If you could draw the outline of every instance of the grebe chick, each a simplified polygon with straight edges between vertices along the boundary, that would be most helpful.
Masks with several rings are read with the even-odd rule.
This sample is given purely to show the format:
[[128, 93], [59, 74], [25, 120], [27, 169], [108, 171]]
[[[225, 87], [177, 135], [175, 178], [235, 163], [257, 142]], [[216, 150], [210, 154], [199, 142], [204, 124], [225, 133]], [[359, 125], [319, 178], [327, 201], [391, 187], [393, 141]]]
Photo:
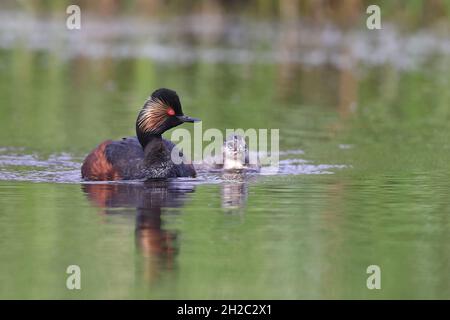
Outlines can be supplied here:
[[[95, 181], [114, 180], [155, 179], [181, 177], [195, 177], [196, 172], [192, 164], [175, 164], [170, 157], [175, 144], [161, 137], [164, 132], [185, 122], [195, 122], [201, 120], [184, 116], [179, 98], [176, 92], [169, 89], [162, 88], [153, 92], [146, 101], [136, 120], [136, 137], [128, 137], [118, 141], [107, 140], [100, 144], [85, 158], [81, 169], [82, 179]], [[182, 152], [178, 151], [181, 156]]]
[[259, 171], [260, 167], [259, 162], [255, 164], [250, 163], [249, 150], [244, 137], [236, 134], [231, 134], [225, 141], [223, 145], [223, 169], [227, 171], [230, 170], [242, 170]]

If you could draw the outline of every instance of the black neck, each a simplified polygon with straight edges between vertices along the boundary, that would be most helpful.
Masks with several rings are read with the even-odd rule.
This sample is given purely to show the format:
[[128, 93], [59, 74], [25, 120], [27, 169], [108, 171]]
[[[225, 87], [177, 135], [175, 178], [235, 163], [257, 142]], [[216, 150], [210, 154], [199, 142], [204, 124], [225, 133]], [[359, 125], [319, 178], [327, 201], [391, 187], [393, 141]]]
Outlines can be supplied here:
[[170, 158], [170, 151], [166, 148], [161, 135], [150, 135], [146, 141], [146, 144], [143, 150], [144, 152], [144, 161], [147, 166], [154, 164], [159, 164], [167, 162]]
[[145, 150], [146, 146], [151, 142], [155, 141], [159, 141], [162, 139], [162, 135], [161, 134], [147, 133], [138, 132], [137, 135], [137, 137], [143, 149]]

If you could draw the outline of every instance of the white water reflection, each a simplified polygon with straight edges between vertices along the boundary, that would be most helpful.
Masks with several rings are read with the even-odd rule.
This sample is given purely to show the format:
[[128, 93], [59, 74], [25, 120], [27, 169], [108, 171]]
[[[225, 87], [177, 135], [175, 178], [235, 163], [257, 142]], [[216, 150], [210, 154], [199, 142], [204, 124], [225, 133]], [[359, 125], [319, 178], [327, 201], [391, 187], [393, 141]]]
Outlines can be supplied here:
[[[83, 18], [82, 30], [66, 30], [64, 16], [43, 19], [23, 12], [5, 11], [0, 13], [0, 48], [8, 49], [20, 47], [33, 51], [47, 51], [66, 59], [82, 56], [93, 58], [146, 58], [161, 62], [172, 62], [181, 64], [198, 62], [243, 64], [252, 63], [296, 63], [312, 66], [327, 64], [340, 68], [352, 68], [361, 63], [371, 66], [389, 64], [398, 69], [412, 69], [420, 66], [435, 55], [450, 55], [450, 38], [446, 32], [442, 35], [425, 30], [409, 34], [402, 34], [392, 25], [384, 24], [382, 30], [372, 32], [361, 27], [357, 30], [343, 31], [331, 25], [321, 26], [311, 26], [300, 21], [287, 24], [277, 21], [262, 21], [233, 17], [198, 16], [168, 17], [163, 20], [154, 18], [145, 20], [127, 17], [116, 17], [110, 20], [86, 14]], [[288, 33], [290, 41], [287, 49], [283, 44], [283, 37]]]
[[[74, 157], [66, 153], [51, 155], [45, 159], [41, 156], [22, 153], [17, 149], [2, 148], [0, 151], [0, 180], [42, 182], [71, 183], [78, 183], [83, 182], [80, 174], [81, 158]], [[280, 159], [278, 167], [263, 166], [260, 172], [248, 174], [247, 177], [251, 177], [271, 175], [297, 175], [320, 174], [332, 174], [337, 170], [344, 169], [349, 167], [345, 165], [315, 164], [311, 161], [299, 158]], [[208, 184], [226, 182], [232, 180], [229, 175], [223, 175], [216, 170], [214, 172], [202, 171], [198, 171], [198, 178], [194, 179], [177, 179], [181, 182], [183, 181], [191, 183]], [[288, 155], [303, 154], [302, 150], [292, 150], [288, 151], [280, 152], [280, 156]]]

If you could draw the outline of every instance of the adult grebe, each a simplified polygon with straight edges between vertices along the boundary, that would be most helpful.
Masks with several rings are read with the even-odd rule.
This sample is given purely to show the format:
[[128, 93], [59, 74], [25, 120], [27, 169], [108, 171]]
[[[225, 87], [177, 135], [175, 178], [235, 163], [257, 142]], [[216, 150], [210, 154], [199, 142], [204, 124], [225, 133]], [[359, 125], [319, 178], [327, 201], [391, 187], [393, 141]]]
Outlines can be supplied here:
[[[81, 169], [82, 179], [95, 181], [112, 180], [153, 179], [179, 177], [194, 177], [196, 173], [192, 164], [175, 164], [170, 157], [175, 144], [161, 137], [164, 132], [185, 122], [195, 122], [200, 120], [183, 115], [180, 99], [174, 90], [162, 88], [153, 92], [146, 101], [138, 116], [136, 123], [136, 137], [128, 137], [118, 141], [107, 140], [100, 144], [85, 158]], [[181, 152], [177, 151], [182, 156]]]

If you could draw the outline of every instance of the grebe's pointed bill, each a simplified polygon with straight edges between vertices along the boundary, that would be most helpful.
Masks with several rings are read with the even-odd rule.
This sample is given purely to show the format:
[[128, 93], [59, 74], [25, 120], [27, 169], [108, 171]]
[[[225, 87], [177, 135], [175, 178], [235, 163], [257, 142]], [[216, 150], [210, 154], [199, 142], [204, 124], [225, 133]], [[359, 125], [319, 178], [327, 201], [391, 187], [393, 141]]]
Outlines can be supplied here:
[[198, 122], [202, 120], [200, 119], [191, 117], [183, 115], [179, 116], [177, 116], [178, 119], [183, 122]]

